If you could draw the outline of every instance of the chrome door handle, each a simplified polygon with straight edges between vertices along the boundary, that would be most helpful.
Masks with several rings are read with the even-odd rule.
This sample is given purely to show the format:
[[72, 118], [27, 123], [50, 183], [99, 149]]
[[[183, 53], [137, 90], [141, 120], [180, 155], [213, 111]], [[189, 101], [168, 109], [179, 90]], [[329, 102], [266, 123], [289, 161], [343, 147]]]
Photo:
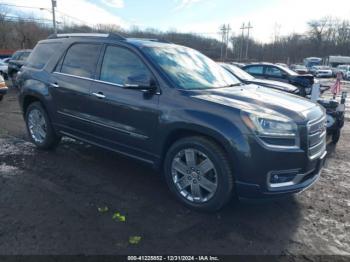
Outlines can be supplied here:
[[50, 86], [54, 88], [58, 88], [60, 86], [56, 83], [50, 83]]
[[98, 98], [102, 99], [106, 97], [103, 93], [99, 92], [100, 93], [92, 93], [92, 95], [96, 96]]

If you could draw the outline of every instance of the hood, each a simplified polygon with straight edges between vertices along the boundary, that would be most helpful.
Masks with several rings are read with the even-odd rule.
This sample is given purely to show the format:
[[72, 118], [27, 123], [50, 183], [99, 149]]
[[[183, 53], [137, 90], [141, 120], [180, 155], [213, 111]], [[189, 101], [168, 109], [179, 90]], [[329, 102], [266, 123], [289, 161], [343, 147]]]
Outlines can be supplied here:
[[307, 119], [307, 115], [309, 115], [310, 111], [317, 111], [317, 114], [324, 114], [320, 106], [308, 100], [298, 96], [254, 85], [245, 85], [234, 87], [208, 90], [205, 94], [194, 94], [193, 97], [227, 106], [244, 111], [255, 110], [265, 111], [265, 109], [274, 111], [292, 119], [297, 123], [304, 124]]
[[276, 81], [271, 80], [257, 79], [252, 79], [254, 80], [249, 80], [249, 83], [271, 88], [277, 89], [283, 91], [291, 93], [294, 93], [298, 91], [298, 88], [290, 84]]

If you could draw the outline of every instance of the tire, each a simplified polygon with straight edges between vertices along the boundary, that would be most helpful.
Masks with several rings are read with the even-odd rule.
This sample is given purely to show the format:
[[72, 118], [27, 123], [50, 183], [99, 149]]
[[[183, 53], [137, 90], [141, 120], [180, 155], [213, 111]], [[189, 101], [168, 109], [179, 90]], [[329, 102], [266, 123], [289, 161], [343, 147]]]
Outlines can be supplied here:
[[[48, 149], [52, 149], [56, 147], [59, 143], [62, 138], [56, 134], [52, 126], [51, 122], [47, 113], [40, 102], [34, 102], [29, 105], [26, 111], [25, 118], [26, 125], [28, 134], [31, 140], [38, 148], [47, 150]], [[40, 120], [40, 124], [41, 128], [37, 128], [32, 124], [39, 121], [33, 120], [37, 118]], [[36, 131], [40, 129], [40, 132]]]
[[[230, 199], [233, 193], [233, 173], [226, 153], [215, 143], [203, 137], [199, 137], [195, 136], [182, 139], [174, 143], [167, 152], [164, 163], [164, 173], [166, 181], [171, 192], [175, 195], [177, 199], [188, 207], [200, 211], [212, 212], [221, 209]], [[192, 166], [187, 159], [195, 159], [196, 164]], [[191, 158], [191, 150], [195, 153], [195, 158]], [[213, 189], [215, 184], [215, 190], [210, 191], [205, 188]], [[207, 163], [204, 167], [203, 163]], [[209, 169], [212, 165], [213, 169]], [[180, 184], [184, 185], [181, 188]], [[200, 193], [195, 194], [195, 191]], [[195, 167], [192, 169], [189, 167]]]
[[3, 99], [3, 95], [0, 95], [0, 101], [4, 100]]
[[338, 129], [337, 130], [333, 132], [332, 137], [332, 142], [333, 144], [337, 144], [339, 141], [341, 135], [341, 131], [342, 130]]

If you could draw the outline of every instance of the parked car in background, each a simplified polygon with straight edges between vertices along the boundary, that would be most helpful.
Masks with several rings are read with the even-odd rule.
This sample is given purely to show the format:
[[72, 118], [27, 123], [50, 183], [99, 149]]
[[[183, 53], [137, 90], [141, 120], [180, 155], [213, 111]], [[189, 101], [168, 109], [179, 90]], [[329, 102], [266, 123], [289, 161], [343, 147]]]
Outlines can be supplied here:
[[315, 77], [320, 78], [328, 78], [333, 77], [333, 72], [331, 68], [332, 67], [326, 66], [316, 66], [315, 68], [314, 75]]
[[302, 191], [316, 181], [320, 175], [326, 154], [325, 112], [321, 106], [296, 96], [253, 85], [242, 86], [238, 79], [207, 57], [195, 50], [185, 47], [153, 40], [127, 39], [115, 34], [66, 34], [52, 36], [38, 43], [18, 78], [19, 99], [30, 139], [38, 148], [47, 149], [57, 146], [62, 136], [67, 136], [135, 158], [162, 169], [165, 180], [174, 196], [185, 205], [195, 209], [209, 211], [218, 210], [234, 196], [247, 198], [278, 197]]
[[31, 50], [27, 49], [23, 50], [20, 50], [16, 51], [10, 59], [8, 65], [8, 73], [9, 79], [10, 77], [14, 85], [16, 85], [16, 81], [15, 80], [18, 72], [24, 64], [29, 56], [31, 52]]
[[336, 72], [338, 73], [339, 71], [342, 75], [343, 79], [348, 80], [350, 80], [350, 65], [339, 65], [337, 68]]
[[299, 94], [299, 88], [290, 84], [278, 81], [269, 80], [265, 79], [260, 79], [256, 78], [245, 71], [234, 65], [229, 64], [225, 63], [219, 63], [222, 67], [228, 71], [241, 81], [242, 83], [247, 84], [255, 84], [261, 86], [283, 91], [290, 93], [297, 94]]
[[303, 60], [305, 61], [303, 61], [305, 66], [310, 70], [313, 66], [317, 66], [321, 65], [322, 62], [322, 58], [316, 57], [308, 57]]
[[[326, 109], [327, 117], [327, 135], [330, 140], [335, 144], [339, 141], [341, 130], [344, 124], [345, 106], [344, 108], [345, 100], [341, 105], [338, 101], [323, 99], [319, 99], [318, 103], [322, 105]], [[246, 72], [239, 68], [228, 64], [220, 63], [222, 67], [231, 73], [236, 77], [242, 82], [248, 84], [254, 84], [265, 87], [275, 89], [293, 94], [299, 95], [299, 89], [292, 85], [281, 82], [261, 79], [257, 79], [250, 75]]]
[[2, 100], [4, 96], [7, 92], [8, 90], [8, 86], [7, 88], [6, 83], [3, 77], [0, 74], [0, 101]]
[[7, 57], [7, 58], [2, 59], [2, 62], [6, 64], [8, 64], [10, 59], [11, 59], [11, 57]]
[[8, 64], [7, 64], [1, 60], [0, 61], [0, 75], [5, 79], [7, 79], [8, 71]]
[[309, 72], [309, 71], [306, 66], [297, 64], [293, 64], [295, 65], [291, 65], [290, 69], [299, 74], [308, 74]]
[[254, 63], [256, 64], [251, 64], [244, 67], [242, 69], [249, 73], [257, 78], [264, 79], [274, 80], [289, 83], [299, 88], [299, 95], [304, 96], [311, 94], [312, 86], [314, 82], [314, 77], [308, 74], [304, 75], [300, 75], [288, 68], [268, 63]]

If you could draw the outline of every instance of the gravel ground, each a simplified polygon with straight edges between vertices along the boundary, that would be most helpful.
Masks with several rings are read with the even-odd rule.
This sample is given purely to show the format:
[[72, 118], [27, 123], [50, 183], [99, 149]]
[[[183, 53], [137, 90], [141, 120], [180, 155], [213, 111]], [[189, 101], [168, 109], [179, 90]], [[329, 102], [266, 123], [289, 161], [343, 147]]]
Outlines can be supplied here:
[[[252, 202], [238, 202], [233, 200], [226, 208], [216, 214], [204, 214], [188, 210], [176, 201], [167, 190], [165, 183], [152, 169], [138, 162], [124, 158], [116, 154], [66, 138], [55, 151], [47, 152], [37, 150], [27, 139], [15, 92], [12, 90], [0, 104], [0, 254], [204, 254], [264, 254], [281, 255], [285, 254], [304, 255], [309, 259], [313, 255], [350, 255], [350, 124], [348, 118], [343, 130], [341, 139], [337, 147], [329, 147], [326, 166], [319, 181], [310, 189], [292, 197], [276, 201]], [[127, 217], [125, 222], [112, 220], [113, 212], [119, 212]], [[128, 244], [129, 236], [142, 236], [141, 241], [136, 245]], [[97, 208], [107, 206], [108, 212], [99, 212]]]

